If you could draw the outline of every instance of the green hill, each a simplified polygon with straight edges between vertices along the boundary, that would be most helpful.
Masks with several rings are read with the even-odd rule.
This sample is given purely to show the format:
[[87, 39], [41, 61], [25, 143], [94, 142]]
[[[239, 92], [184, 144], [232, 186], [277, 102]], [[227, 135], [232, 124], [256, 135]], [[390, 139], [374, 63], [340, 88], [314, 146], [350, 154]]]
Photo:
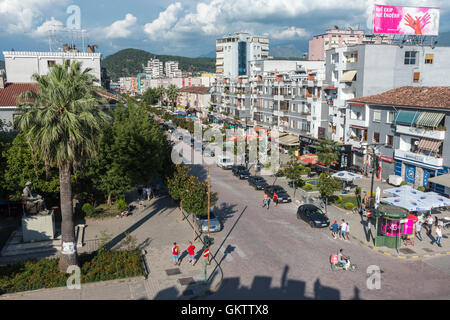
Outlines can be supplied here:
[[142, 65], [147, 65], [149, 59], [156, 58], [164, 62], [173, 60], [179, 62], [179, 67], [182, 71], [197, 72], [215, 72], [215, 58], [189, 58], [180, 56], [162, 55], [158, 55], [145, 51], [131, 48], [129, 49], [122, 50], [105, 58], [102, 63], [102, 67], [106, 68], [109, 76], [113, 80], [118, 80], [119, 77], [128, 77], [137, 76], [137, 74], [143, 71]]
[[5, 67], [5, 62], [2, 60], [0, 60], [0, 69], [4, 69]]

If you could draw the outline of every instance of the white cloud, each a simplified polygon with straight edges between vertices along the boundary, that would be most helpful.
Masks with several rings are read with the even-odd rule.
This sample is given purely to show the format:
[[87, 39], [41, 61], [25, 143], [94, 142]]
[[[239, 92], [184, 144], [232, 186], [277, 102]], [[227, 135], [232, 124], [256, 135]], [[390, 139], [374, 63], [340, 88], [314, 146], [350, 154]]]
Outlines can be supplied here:
[[293, 40], [306, 37], [310, 35], [305, 29], [292, 26], [283, 30], [278, 30], [280, 31], [274, 30], [271, 34], [272, 38], [276, 39], [285, 40]]
[[48, 9], [67, 5], [70, 0], [0, 0], [0, 30], [1, 30], [9, 34], [26, 33], [30, 33], [42, 21], [43, 21]]
[[153, 41], [166, 33], [164, 32], [170, 32], [172, 27], [177, 21], [182, 10], [182, 6], [180, 2], [178, 2], [168, 6], [166, 10], [161, 12], [160, 13], [157, 19], [156, 19], [150, 23], [148, 23], [144, 26], [144, 30]]
[[104, 29], [105, 31], [104, 37], [108, 39], [122, 38], [126, 38], [130, 36], [133, 32], [135, 27], [136, 27], [137, 18], [131, 14], [129, 13], [125, 15], [125, 19], [116, 21], [113, 23], [108, 27]]
[[36, 37], [44, 37], [48, 36], [48, 31], [52, 29], [62, 29], [64, 26], [63, 22], [57, 20], [53, 17], [51, 17], [51, 19], [44, 22], [43, 24], [32, 31], [32, 35]]

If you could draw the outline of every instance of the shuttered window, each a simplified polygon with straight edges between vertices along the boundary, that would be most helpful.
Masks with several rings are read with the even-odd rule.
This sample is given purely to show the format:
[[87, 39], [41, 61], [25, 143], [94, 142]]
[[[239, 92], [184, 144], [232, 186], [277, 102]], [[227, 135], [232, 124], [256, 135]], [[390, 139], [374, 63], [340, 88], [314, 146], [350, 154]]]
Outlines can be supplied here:
[[413, 78], [413, 82], [415, 83], [419, 83], [420, 79], [420, 72], [414, 72]]
[[433, 64], [434, 56], [434, 54], [426, 54], [425, 59], [425, 64]]

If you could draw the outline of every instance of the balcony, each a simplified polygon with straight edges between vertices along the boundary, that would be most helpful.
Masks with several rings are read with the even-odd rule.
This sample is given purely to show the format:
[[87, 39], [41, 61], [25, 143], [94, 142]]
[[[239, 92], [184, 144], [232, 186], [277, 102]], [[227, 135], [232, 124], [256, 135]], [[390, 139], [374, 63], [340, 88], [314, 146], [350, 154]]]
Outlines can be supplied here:
[[440, 130], [427, 130], [414, 127], [404, 126], [400, 125], [396, 125], [396, 132], [398, 133], [416, 136], [420, 137], [424, 137], [437, 140], [444, 140], [446, 135], [446, 131]]
[[397, 159], [402, 161], [411, 162], [425, 166], [435, 169], [442, 169], [444, 160], [443, 158], [438, 158], [417, 153], [415, 153], [398, 149], [396, 149], [394, 155], [395, 159]]

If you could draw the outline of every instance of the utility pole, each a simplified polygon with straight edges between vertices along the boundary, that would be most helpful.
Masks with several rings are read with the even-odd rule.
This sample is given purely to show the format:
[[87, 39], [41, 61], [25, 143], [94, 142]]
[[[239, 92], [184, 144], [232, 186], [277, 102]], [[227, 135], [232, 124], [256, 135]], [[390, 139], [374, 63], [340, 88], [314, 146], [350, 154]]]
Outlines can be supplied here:
[[210, 237], [210, 168], [208, 167], [208, 198], [208, 237]]

